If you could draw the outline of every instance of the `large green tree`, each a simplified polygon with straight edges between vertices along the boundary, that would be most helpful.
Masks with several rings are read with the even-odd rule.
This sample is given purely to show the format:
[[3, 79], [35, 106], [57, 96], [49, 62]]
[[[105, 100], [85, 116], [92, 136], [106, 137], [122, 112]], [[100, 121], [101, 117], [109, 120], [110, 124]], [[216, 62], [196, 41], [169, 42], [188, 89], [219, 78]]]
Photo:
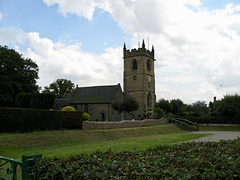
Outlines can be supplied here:
[[70, 80], [64, 79], [57, 79], [57, 80], [50, 84], [48, 88], [48, 86], [45, 86], [43, 91], [41, 92], [46, 93], [51, 93], [55, 95], [55, 96], [59, 98], [63, 96], [66, 93], [73, 92], [75, 89], [74, 82], [73, 84]]
[[178, 99], [172, 99], [170, 102], [170, 103], [172, 106], [172, 113], [175, 114], [181, 113], [185, 105], [184, 104], [182, 100]]
[[164, 110], [166, 114], [168, 114], [172, 112], [173, 107], [171, 103], [167, 100], [166, 100], [163, 98], [161, 99], [157, 102], [155, 104], [155, 112], [156, 110], [156, 109], [160, 108]]
[[20, 54], [14, 50], [10, 49], [6, 46], [1, 46], [0, 44], [0, 106], [4, 106], [13, 107], [14, 105], [15, 99], [18, 93], [25, 92], [27, 93], [32, 92], [37, 92], [38, 90], [38, 86], [36, 85], [38, 77], [38, 65], [29, 58], [25, 58]]
[[214, 115], [216, 115], [222, 122], [227, 123], [234, 123], [239, 124], [240, 122], [240, 95], [236, 94], [232, 95], [225, 95], [223, 99], [214, 103]]
[[201, 117], [208, 115], [209, 115], [210, 111], [210, 110], [207, 106], [206, 102], [204, 101], [198, 101], [192, 104], [192, 110], [195, 114], [196, 116]]

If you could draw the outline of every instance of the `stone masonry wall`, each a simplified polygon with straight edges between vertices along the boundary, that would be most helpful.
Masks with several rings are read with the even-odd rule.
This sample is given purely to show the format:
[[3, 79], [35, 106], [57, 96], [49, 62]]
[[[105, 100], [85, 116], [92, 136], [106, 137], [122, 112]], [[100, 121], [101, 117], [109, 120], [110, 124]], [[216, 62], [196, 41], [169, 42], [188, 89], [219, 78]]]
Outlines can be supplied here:
[[168, 120], [166, 119], [147, 119], [145, 120], [140, 120], [142, 121], [137, 120], [133, 121], [134, 120], [126, 120], [119, 122], [83, 122], [82, 128], [83, 130], [96, 129], [105, 129], [120, 128], [137, 127], [146, 126], [150, 126], [164, 124], [168, 123]]

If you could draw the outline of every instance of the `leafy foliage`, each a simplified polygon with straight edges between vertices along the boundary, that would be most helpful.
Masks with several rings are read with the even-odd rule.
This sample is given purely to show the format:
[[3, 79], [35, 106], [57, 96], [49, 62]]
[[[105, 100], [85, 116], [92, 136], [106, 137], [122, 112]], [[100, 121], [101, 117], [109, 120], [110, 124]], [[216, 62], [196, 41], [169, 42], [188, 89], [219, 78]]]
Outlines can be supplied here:
[[56, 97], [61, 98], [65, 93], [69, 93], [74, 91], [74, 82], [73, 84], [70, 80], [64, 79], [57, 79], [57, 80], [50, 84], [49, 87], [45, 86], [43, 92], [44, 93], [51, 93], [55, 95]]
[[54, 107], [55, 96], [52, 94], [32, 93], [19, 93], [17, 96], [15, 101], [16, 107], [21, 108], [39, 109], [50, 109]]
[[154, 109], [157, 118], [162, 117], [163, 113], [162, 114], [162, 109], [168, 117], [171, 118], [173, 117], [187, 119], [197, 123], [204, 123], [223, 124], [221, 123], [239, 124], [240, 122], [240, 95], [236, 94], [234, 95], [225, 95], [224, 98], [215, 102], [210, 102], [208, 107], [205, 101], [198, 101], [189, 105], [190, 104], [185, 104], [179, 99], [174, 99], [169, 102], [169, 101], [164, 99], [160, 99], [156, 104]]
[[60, 111], [76, 111], [74, 110], [76, 109], [71, 106], [67, 106], [61, 109], [63, 110]]
[[1, 106], [3, 106], [14, 107], [15, 99], [18, 93], [25, 92], [27, 93], [32, 92], [37, 92], [38, 90], [38, 86], [36, 85], [36, 81], [38, 78], [38, 65], [29, 58], [25, 58], [20, 54], [14, 50], [10, 48], [9, 50], [7, 46], [0, 46], [0, 102]]
[[122, 107], [122, 103], [117, 101], [114, 101], [112, 104], [113, 109], [117, 111], [119, 112], [117, 113], [122, 113], [123, 109]]
[[83, 113], [83, 120], [90, 120], [91, 118], [89, 114], [87, 113]]
[[[173, 108], [171, 103], [169, 101], [162, 98], [163, 99], [161, 99], [157, 102], [156, 102], [155, 106], [155, 110], [154, 110], [157, 115], [157, 116], [161, 116], [162, 112], [158, 110], [162, 109], [163, 110], [165, 114], [167, 114], [171, 113]], [[161, 114], [158, 114], [159, 111]]]
[[67, 129], [82, 129], [82, 113], [80, 112], [68, 112], [56, 111], [42, 110], [30, 109], [10, 108], [0, 108], [0, 132], [29, 132], [38, 130]]
[[184, 104], [182, 100], [178, 99], [174, 99], [170, 101], [170, 104], [172, 104], [172, 113], [176, 115], [176, 114], [181, 113], [184, 106]]
[[202, 117], [209, 114], [210, 112], [210, 110], [207, 106], [206, 102], [204, 101], [198, 101], [192, 104], [192, 108], [193, 112], [197, 115], [195, 116], [198, 116]]
[[112, 103], [112, 106], [114, 110], [118, 111], [118, 113], [126, 112], [126, 113], [130, 114], [135, 111], [138, 110], [139, 106], [138, 102], [133, 98], [129, 96], [126, 96], [125, 94], [123, 101], [124, 102], [120, 102], [116, 101]]
[[156, 107], [155, 106], [154, 111], [156, 114], [156, 118], [159, 119], [165, 116], [165, 112], [162, 108], [158, 107]]
[[214, 115], [215, 115], [222, 121], [230, 123], [236, 123], [236, 124], [240, 123], [240, 96], [237, 94], [233, 95], [226, 95], [222, 100], [218, 101], [213, 104], [214, 106], [213, 111], [214, 109]]
[[30, 179], [240, 179], [240, 173], [239, 169], [240, 161], [239, 157], [240, 153], [240, 139], [226, 141], [198, 143], [194, 142], [182, 144], [177, 144], [170, 146], [164, 145], [142, 151], [137, 150], [115, 153], [110, 150], [106, 152], [102, 152], [98, 151], [92, 154], [84, 153], [77, 155], [68, 157], [52, 158], [45, 157], [37, 162], [31, 170]]
[[123, 111], [128, 113], [129, 114], [133, 112], [134, 111], [138, 110], [139, 106], [138, 102], [133, 98], [129, 96], [125, 96], [123, 101], [122, 104], [122, 109]]

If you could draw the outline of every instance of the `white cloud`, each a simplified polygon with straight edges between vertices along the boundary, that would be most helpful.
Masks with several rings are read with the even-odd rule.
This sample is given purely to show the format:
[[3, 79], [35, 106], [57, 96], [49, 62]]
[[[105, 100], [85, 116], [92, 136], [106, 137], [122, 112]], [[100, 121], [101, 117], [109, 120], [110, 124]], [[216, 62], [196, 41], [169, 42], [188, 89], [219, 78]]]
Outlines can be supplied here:
[[[156, 55], [156, 80], [157, 84], [156, 89], [158, 98], [163, 97], [169, 99], [181, 97], [186, 102], [190, 103], [197, 99], [201, 99], [207, 102], [214, 96], [221, 97], [227, 93], [239, 93], [240, 86], [239, 83], [240, 62], [239, 58], [240, 36], [240, 21], [239, 6], [229, 4], [225, 9], [212, 11], [194, 11], [185, 6], [187, 2], [198, 8], [200, 4], [199, 1], [194, 2], [184, 1], [156, 1], [147, 2], [152, 5], [138, 5], [141, 1], [137, 2], [126, 20], [128, 28], [122, 27], [136, 37], [139, 34], [146, 39], [149, 35], [151, 43], [155, 45]], [[122, 23], [122, 17], [115, 16], [113, 11], [114, 19]], [[224, 84], [220, 89], [220, 84]], [[122, 10], [124, 13], [129, 11]], [[153, 13], [145, 13], [149, 11]], [[128, 9], [127, 5], [125, 8]]]
[[94, 0], [80, 0], [82, 1], [76, 0], [42, 0], [48, 5], [46, 6], [51, 6], [57, 4], [59, 5], [59, 12], [65, 16], [67, 16], [68, 13], [72, 14], [76, 14], [76, 15], [81, 17], [81, 16], [90, 20], [91, 19], [92, 19], [93, 14], [96, 4], [95, 6]]
[[[47, 6], [58, 5], [59, 12], [65, 16], [72, 14], [92, 20], [95, 8], [100, 8], [110, 13], [114, 19], [124, 31], [132, 35], [133, 38], [131, 44], [137, 44], [138, 35], [146, 39], [150, 36], [150, 45], [154, 44], [156, 55], [156, 88], [157, 98], [164, 98], [168, 99], [179, 98], [188, 104], [197, 100], [204, 100], [207, 102], [213, 99], [213, 96], [221, 97], [227, 93], [239, 93], [240, 87], [239, 81], [240, 79], [240, 53], [239, 49], [240, 45], [240, 5], [228, 4], [224, 9], [209, 11], [200, 9], [201, 0], [136, 0], [119, 0], [115, 1], [111, 0], [86, 0], [82, 1], [72, 0], [44, 0]], [[47, 85], [54, 80], [63, 76], [82, 86], [89, 85], [112, 84], [121, 82], [122, 76], [122, 47], [114, 49], [110, 48], [104, 53], [98, 56], [94, 54], [84, 52], [79, 45], [66, 45], [59, 42], [53, 42], [49, 39], [39, 37], [39, 33], [29, 33], [28, 35], [30, 46], [26, 55], [35, 60], [40, 66], [40, 85]], [[6, 39], [1, 32], [4, 32], [8, 38], [19, 42], [24, 40], [15, 35], [13, 30], [9, 35], [5, 28], [0, 30], [0, 35], [0, 39]]]
[[39, 36], [39, 33], [35, 32], [32, 32], [28, 34], [29, 37], [30, 47], [34, 48], [34, 49], [38, 54], [46, 56], [51, 56], [53, 52], [53, 43], [50, 39], [44, 38], [41, 39]]
[[37, 83], [41, 86], [47, 86], [55, 80], [57, 79], [64, 78], [68, 79], [80, 86], [100, 85], [107, 84], [114, 84], [121, 83], [122, 79], [122, 70], [121, 66], [122, 62], [121, 56], [122, 50], [121, 48], [113, 49], [112, 48], [106, 49], [105, 53], [98, 55], [87, 53], [82, 51], [79, 45], [70, 45], [68, 46], [59, 42], [54, 43], [52, 40], [45, 38], [41, 38], [38, 33], [29, 33], [28, 35], [30, 44], [30, 48], [28, 48], [27, 52], [23, 53], [25, 56], [30, 58], [36, 62], [39, 66], [39, 75], [40, 79]]
[[0, 28], [0, 44], [3, 45], [11, 46], [15, 46], [15, 44], [20, 43], [22, 44], [26, 42], [27, 36], [26, 34], [22, 29], [14, 27], [4, 27]]

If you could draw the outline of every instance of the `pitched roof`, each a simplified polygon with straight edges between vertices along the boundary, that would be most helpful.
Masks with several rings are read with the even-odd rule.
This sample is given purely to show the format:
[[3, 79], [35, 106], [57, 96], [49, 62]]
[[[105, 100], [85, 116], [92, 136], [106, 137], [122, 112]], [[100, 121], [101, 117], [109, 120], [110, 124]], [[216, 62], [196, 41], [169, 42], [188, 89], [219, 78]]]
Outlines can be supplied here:
[[55, 100], [55, 104], [59, 105], [60, 106], [65, 106], [69, 105], [69, 103], [73, 94], [74, 93], [66, 93], [61, 97], [63, 98], [56, 98]]
[[73, 94], [74, 93], [65, 93], [62, 98], [63, 99], [71, 99], [71, 98]]
[[120, 84], [117, 85], [103, 86], [83, 87], [81, 87], [77, 88], [75, 92], [74, 92], [70, 101], [71, 104], [76, 104], [93, 103], [97, 104], [102, 103], [111, 103], [113, 100], [116, 93], [119, 87], [121, 90]]

